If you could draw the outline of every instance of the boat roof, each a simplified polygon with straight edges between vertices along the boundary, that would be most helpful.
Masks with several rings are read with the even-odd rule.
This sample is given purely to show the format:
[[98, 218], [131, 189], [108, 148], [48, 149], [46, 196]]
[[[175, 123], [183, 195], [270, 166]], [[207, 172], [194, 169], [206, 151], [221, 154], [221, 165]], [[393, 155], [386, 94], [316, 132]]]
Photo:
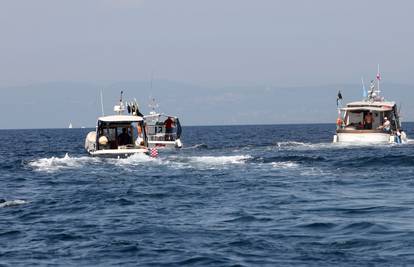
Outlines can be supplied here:
[[381, 111], [379, 112], [387, 111], [391, 111], [392, 109], [392, 107], [377, 107], [371, 106], [373, 107], [366, 106], [364, 107], [350, 107], [342, 108], [339, 110], [344, 111]]
[[357, 101], [355, 102], [351, 102], [347, 104], [347, 107], [384, 107], [390, 107], [392, 108], [395, 104], [395, 102], [391, 101], [372, 101], [374, 102], [366, 101]]
[[347, 103], [346, 107], [340, 109], [343, 111], [363, 110], [372, 111], [388, 111], [392, 110], [395, 105], [395, 102], [389, 101], [372, 101], [374, 102], [366, 101], [359, 101], [355, 102]]
[[139, 116], [127, 115], [111, 115], [107, 116], [103, 116], [98, 118], [98, 121], [109, 122], [138, 122], [143, 121], [143, 118]]
[[144, 115], [144, 118], [153, 118], [162, 116], [167, 117], [169, 117], [177, 119], [178, 117], [175, 116], [162, 113], [151, 113], [147, 115]]

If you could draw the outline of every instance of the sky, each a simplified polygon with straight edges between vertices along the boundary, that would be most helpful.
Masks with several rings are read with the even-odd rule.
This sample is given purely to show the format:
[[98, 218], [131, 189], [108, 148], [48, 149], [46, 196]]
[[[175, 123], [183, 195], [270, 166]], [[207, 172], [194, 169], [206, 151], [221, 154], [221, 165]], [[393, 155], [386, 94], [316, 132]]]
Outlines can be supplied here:
[[[180, 82], [204, 88], [241, 87], [262, 85], [272, 87], [310, 87], [359, 83], [362, 75], [368, 80], [375, 76], [377, 64], [381, 64], [381, 71], [384, 82], [412, 84], [411, 78], [414, 67], [412, 52], [414, 45], [413, 1], [359, 0], [338, 1], [326, 0], [211, 0], [205, 1], [179, 0], [0, 0], [0, 96], [7, 97], [7, 91], [20, 86], [38, 88], [39, 84], [55, 82], [83, 82], [109, 85], [121, 81], [147, 81], [152, 78]], [[308, 92], [303, 101], [310, 96]]]

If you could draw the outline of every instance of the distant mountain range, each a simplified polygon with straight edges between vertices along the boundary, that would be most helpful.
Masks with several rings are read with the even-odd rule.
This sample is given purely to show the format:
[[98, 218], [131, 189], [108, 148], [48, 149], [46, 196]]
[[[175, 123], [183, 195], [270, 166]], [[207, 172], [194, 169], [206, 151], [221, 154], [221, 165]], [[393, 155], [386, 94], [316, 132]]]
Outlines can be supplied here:
[[[340, 88], [345, 102], [362, 99], [362, 90], [360, 84], [301, 87], [280, 87], [269, 85], [218, 87], [211, 88], [179, 82], [163, 80], [155, 80], [151, 88], [149, 81], [125, 81], [109, 83], [67, 82], [53, 82], [23, 86], [7, 87], [0, 88], [0, 128], [67, 128], [70, 122], [76, 127], [95, 127], [96, 117], [101, 115], [100, 90], [103, 89], [105, 114], [112, 114], [113, 105], [119, 100], [119, 92], [123, 90], [125, 100], [137, 99], [141, 109], [146, 114], [149, 110], [148, 106], [151, 97], [156, 97], [161, 112], [178, 115], [181, 119], [183, 125], [217, 125], [240, 124], [277, 124], [300, 123], [334, 123], [337, 114], [336, 109], [336, 94]], [[403, 120], [408, 121], [414, 121], [414, 86], [384, 82], [381, 86], [384, 96], [389, 100], [393, 100], [402, 105]]]

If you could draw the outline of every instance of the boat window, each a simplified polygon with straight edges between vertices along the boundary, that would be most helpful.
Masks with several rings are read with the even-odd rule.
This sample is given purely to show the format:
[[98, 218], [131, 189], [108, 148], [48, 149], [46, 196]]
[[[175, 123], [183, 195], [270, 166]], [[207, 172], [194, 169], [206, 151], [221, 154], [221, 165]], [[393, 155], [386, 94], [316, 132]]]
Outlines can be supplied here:
[[348, 112], [347, 117], [347, 122], [346, 127], [349, 128], [353, 128], [358, 129], [362, 127], [363, 125], [363, 114], [365, 114], [361, 111], [351, 111], [353, 112]]

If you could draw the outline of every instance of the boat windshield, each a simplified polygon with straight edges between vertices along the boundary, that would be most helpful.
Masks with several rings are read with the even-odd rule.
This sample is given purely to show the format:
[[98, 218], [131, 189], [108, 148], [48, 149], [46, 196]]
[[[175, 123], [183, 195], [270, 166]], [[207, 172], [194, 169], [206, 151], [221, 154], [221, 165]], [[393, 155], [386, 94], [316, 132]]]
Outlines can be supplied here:
[[372, 130], [379, 129], [384, 122], [384, 118], [392, 119], [393, 115], [391, 111], [387, 111], [383, 112], [379, 111], [359, 110], [349, 110], [344, 113], [343, 120], [342, 129], [351, 130]]
[[[98, 149], [108, 149], [131, 148], [135, 148], [140, 145], [141, 140], [144, 141], [144, 134], [142, 131], [142, 123], [135, 122], [133, 123], [122, 123], [100, 122], [98, 126]], [[137, 140], [140, 140], [137, 145]]]

